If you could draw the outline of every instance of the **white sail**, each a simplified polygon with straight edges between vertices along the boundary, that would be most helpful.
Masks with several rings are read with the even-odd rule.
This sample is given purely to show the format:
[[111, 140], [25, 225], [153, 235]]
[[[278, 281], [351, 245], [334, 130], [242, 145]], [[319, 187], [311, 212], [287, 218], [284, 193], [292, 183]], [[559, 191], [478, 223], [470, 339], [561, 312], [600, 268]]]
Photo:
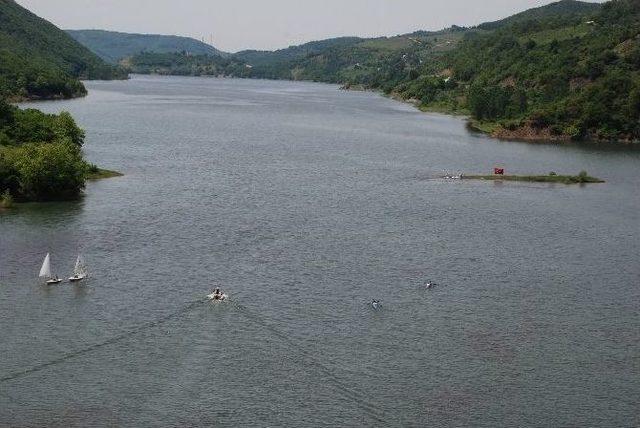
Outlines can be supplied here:
[[51, 278], [51, 272], [50, 255], [48, 252], [47, 254], [42, 265], [39, 275], [39, 277], [44, 277]]
[[82, 257], [79, 255], [77, 258], [74, 269], [74, 275], [82, 276], [86, 276], [87, 272]]

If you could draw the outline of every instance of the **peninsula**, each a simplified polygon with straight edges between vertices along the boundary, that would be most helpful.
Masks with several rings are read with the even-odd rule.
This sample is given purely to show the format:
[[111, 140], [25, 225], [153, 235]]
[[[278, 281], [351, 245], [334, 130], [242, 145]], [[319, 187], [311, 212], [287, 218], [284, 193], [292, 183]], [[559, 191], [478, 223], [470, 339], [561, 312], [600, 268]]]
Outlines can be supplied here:
[[502, 181], [530, 182], [543, 183], [577, 184], [598, 183], [604, 183], [605, 181], [588, 175], [584, 170], [579, 175], [559, 175], [555, 173], [551, 173], [547, 175], [497, 175], [493, 174], [489, 175], [462, 175], [460, 178], [464, 180], [479, 180]]
[[116, 174], [103, 171], [85, 161], [82, 151], [85, 135], [69, 113], [49, 114], [33, 109], [20, 109], [10, 103], [18, 101], [73, 98], [86, 95], [86, 89], [79, 79], [115, 79], [128, 77], [126, 72], [120, 68], [106, 63], [63, 31], [22, 7], [12, 0], [0, 1], [0, 206], [9, 207], [13, 202], [46, 201], [78, 199], [87, 179], [102, 178]]

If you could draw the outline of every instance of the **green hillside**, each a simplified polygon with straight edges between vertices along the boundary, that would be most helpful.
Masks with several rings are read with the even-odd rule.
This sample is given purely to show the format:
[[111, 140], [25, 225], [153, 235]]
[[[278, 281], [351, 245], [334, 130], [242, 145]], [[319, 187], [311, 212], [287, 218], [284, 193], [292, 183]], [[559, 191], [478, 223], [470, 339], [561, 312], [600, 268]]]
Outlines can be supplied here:
[[12, 98], [67, 98], [82, 95], [87, 92], [77, 79], [108, 79], [125, 77], [123, 72], [105, 63], [94, 54], [52, 24], [38, 17], [11, 0], [0, 0], [0, 95]]
[[[587, 139], [637, 141], [640, 135], [640, 0], [615, 0], [595, 9], [588, 8], [547, 19], [534, 18], [511, 21], [491, 31], [470, 31], [458, 48], [433, 60], [413, 74], [406, 76], [390, 90], [405, 99], [415, 99], [425, 109], [457, 110], [471, 113], [478, 128], [502, 137], [532, 139]], [[565, 4], [576, 5], [574, 1]]]
[[133, 34], [99, 30], [67, 30], [67, 34], [109, 63], [116, 64], [122, 59], [145, 52], [164, 53], [174, 53], [183, 52], [195, 55], [225, 56], [226, 54], [209, 45], [189, 37], [146, 34]]
[[256, 52], [252, 51], [240, 52], [233, 56], [252, 66], [251, 73], [253, 77], [266, 78], [322, 81], [334, 83], [357, 80], [359, 76], [364, 76], [402, 52], [410, 52], [423, 45], [429, 43], [428, 38], [434, 33], [417, 33], [410, 35], [370, 39], [354, 38], [340, 38], [308, 43], [303, 45], [272, 52]]

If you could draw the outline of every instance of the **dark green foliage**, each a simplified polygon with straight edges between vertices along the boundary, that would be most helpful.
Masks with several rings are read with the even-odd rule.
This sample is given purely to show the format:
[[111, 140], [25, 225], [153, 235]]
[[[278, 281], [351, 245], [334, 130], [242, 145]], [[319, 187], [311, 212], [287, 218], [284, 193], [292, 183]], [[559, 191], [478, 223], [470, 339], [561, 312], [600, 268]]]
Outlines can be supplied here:
[[[507, 129], [518, 123], [540, 129], [547, 129], [553, 134], [575, 139], [587, 137], [610, 140], [640, 140], [639, 107], [640, 103], [640, 70], [637, 50], [640, 45], [640, 0], [615, 0], [602, 6], [566, 1], [524, 13], [512, 18], [480, 27], [489, 31], [469, 33], [459, 48], [443, 57], [444, 66], [451, 68], [457, 81], [469, 89], [464, 94], [467, 106], [477, 120], [500, 122]], [[451, 92], [450, 98], [459, 97], [460, 93]]]
[[37, 99], [60, 98], [69, 98], [86, 95], [86, 90], [80, 81], [36, 57], [25, 58], [6, 50], [0, 49], [0, 96], [7, 96], [17, 99]]
[[73, 199], [80, 195], [89, 167], [82, 157], [81, 148], [84, 141], [84, 132], [77, 126], [69, 113], [64, 112], [59, 115], [49, 115], [33, 109], [21, 110], [0, 100], [0, 193], [7, 192], [18, 200], [39, 201]]
[[31, 142], [47, 143], [60, 142], [68, 142], [80, 148], [84, 141], [84, 132], [76, 124], [74, 120], [68, 112], [63, 112], [59, 115], [47, 114], [35, 109], [26, 109], [22, 110], [12, 106], [0, 100], [0, 135], [4, 136], [5, 141], [3, 145], [11, 145], [16, 146]]
[[30, 143], [10, 149], [1, 149], [0, 154], [5, 160], [10, 170], [10, 176], [13, 182], [4, 183], [11, 193], [19, 195], [20, 199], [35, 201], [64, 200], [77, 198], [84, 186], [86, 174], [86, 164], [78, 147], [68, 142], [57, 142], [48, 144]]
[[67, 98], [84, 95], [86, 91], [79, 79], [105, 79], [126, 77], [123, 71], [106, 64], [94, 54], [74, 40], [63, 31], [20, 6], [12, 0], [0, 0], [0, 95], [18, 99], [37, 98]]
[[553, 135], [571, 139], [592, 138], [608, 140], [640, 140], [640, 0], [615, 0], [602, 6], [566, 1], [529, 11], [512, 18], [480, 27], [483, 31], [471, 30], [466, 33], [464, 41], [453, 51], [434, 57], [441, 65], [439, 70], [423, 66], [421, 74], [434, 76], [441, 69], [450, 70], [458, 84], [457, 88], [441, 92], [434, 101], [432, 88], [426, 87], [422, 90], [423, 98], [411, 90], [412, 85], [400, 84], [393, 89], [404, 97], [421, 99], [425, 107], [446, 105], [453, 110], [462, 102], [476, 120], [498, 123], [504, 129], [515, 131], [522, 126], [548, 131]]
[[526, 108], [526, 94], [514, 90], [513, 88], [507, 87], [484, 85], [477, 83], [471, 86], [468, 97], [468, 106], [475, 118], [481, 120], [495, 120], [499, 118], [511, 118], [523, 112]]
[[226, 56], [226, 54], [209, 45], [189, 37], [145, 34], [133, 34], [99, 30], [66, 30], [70, 36], [109, 63], [116, 64], [122, 59], [145, 52], [164, 53], [170, 53], [187, 52], [193, 55]]

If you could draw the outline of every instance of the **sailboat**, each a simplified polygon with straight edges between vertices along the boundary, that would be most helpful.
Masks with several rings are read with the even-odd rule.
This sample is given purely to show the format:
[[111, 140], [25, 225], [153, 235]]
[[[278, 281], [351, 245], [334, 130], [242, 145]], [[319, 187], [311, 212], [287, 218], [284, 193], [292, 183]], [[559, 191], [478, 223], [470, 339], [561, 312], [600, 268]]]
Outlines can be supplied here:
[[73, 273], [73, 276], [69, 278], [69, 282], [78, 282], [83, 280], [87, 278], [88, 276], [87, 270], [83, 260], [79, 254], [76, 261]]
[[40, 270], [39, 277], [49, 278], [46, 282], [47, 285], [52, 285], [59, 284], [62, 280], [57, 277], [51, 274], [51, 266], [50, 255], [51, 254], [47, 253]]

